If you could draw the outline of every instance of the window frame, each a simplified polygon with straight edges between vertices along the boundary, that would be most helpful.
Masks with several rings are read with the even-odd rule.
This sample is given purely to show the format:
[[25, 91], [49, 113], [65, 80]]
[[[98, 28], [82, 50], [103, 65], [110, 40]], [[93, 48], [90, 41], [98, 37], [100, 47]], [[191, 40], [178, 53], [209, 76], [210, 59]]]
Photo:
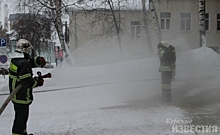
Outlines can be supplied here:
[[[180, 13], [180, 30], [184, 32], [185, 31], [192, 31], [192, 13]], [[187, 25], [188, 24], [190, 25], [190, 29], [186, 29], [188, 28]], [[184, 28], [183, 30], [182, 23], [184, 23]], [[184, 17], [182, 16], [187, 16], [190, 15], [190, 17]], [[187, 21], [191, 21], [188, 23], [187, 22]]]
[[[217, 13], [216, 17], [217, 21], [216, 19], [217, 23], [216, 21], [217, 25], [216, 28], [219, 33], [220, 31], [220, 13]], [[219, 24], [219, 29], [218, 26], [218, 22]], [[218, 20], [218, 16], [219, 14], [219, 18]]]
[[[162, 12], [160, 13], [160, 17], [161, 25], [160, 23], [161, 30], [166, 31], [172, 30], [171, 29], [171, 19], [172, 15], [171, 17], [171, 12]], [[163, 16], [165, 16], [167, 15], [165, 14], [170, 14], [166, 17]], [[168, 24], [170, 25], [167, 25]]]
[[[206, 20], [205, 18], [205, 29], [206, 31], [210, 31], [210, 13], [206, 13], [205, 16]], [[208, 15], [208, 19], [207, 16], [206, 15]], [[207, 28], [208, 26], [208, 30]]]
[[142, 38], [142, 30], [141, 21], [131, 21], [131, 37], [134, 39], [138, 39]]

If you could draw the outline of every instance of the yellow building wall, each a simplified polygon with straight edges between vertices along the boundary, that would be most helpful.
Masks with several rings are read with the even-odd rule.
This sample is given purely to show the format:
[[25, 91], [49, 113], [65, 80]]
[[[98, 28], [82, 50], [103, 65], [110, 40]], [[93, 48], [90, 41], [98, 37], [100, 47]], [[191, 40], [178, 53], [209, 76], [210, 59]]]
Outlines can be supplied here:
[[[183, 51], [192, 49], [199, 48], [199, 23], [198, 12], [199, 0], [156, 0], [155, 6], [156, 8], [159, 21], [160, 21], [160, 12], [171, 12], [171, 26], [170, 30], [162, 30], [163, 39], [168, 41], [176, 47], [177, 51]], [[91, 27], [91, 22], [96, 20], [93, 19], [97, 12], [89, 13], [85, 13], [84, 11], [72, 11], [70, 15], [70, 26], [71, 30], [70, 43], [71, 52], [75, 50], [81, 46], [88, 44], [89, 41], [94, 40], [94, 35], [100, 34], [101, 28], [97, 25]], [[130, 33], [131, 35], [131, 21], [143, 21], [142, 11], [134, 10], [128, 10], [126, 11], [121, 11], [120, 15], [121, 15], [122, 28], [124, 29], [122, 37], [122, 48], [124, 52], [128, 54], [132, 53], [138, 57], [147, 57], [149, 53], [147, 42], [145, 36], [143, 27], [141, 35], [143, 37], [139, 39], [132, 39]], [[220, 34], [217, 30], [217, 13], [220, 13], [220, 0], [206, 0], [206, 12], [210, 14], [210, 30], [206, 32], [207, 46], [213, 46], [220, 47]], [[151, 13], [148, 10], [147, 15], [148, 15], [149, 31], [153, 45], [154, 53], [157, 54], [157, 48], [158, 40], [154, 24]], [[181, 31], [181, 21], [180, 14], [183, 13], [191, 13], [191, 31]], [[116, 41], [113, 46], [119, 46]], [[118, 13], [115, 12], [117, 17]], [[96, 43], [98, 44], [98, 39]], [[101, 47], [97, 47], [98, 49]], [[97, 11], [102, 12], [104, 11]]]
[[[167, 40], [171, 42], [171, 44], [175, 44], [178, 46], [182, 46], [186, 47], [190, 49], [198, 48], [199, 46], [199, 19], [198, 14], [199, 8], [199, 1], [197, 0], [157, 0], [156, 4], [156, 8], [158, 13], [158, 17], [160, 18], [160, 12], [170, 12], [171, 14], [171, 30], [167, 31], [162, 31], [164, 39], [165, 40]], [[210, 22], [209, 28], [210, 26], [210, 30], [206, 31], [206, 38], [207, 46], [215, 46], [219, 47], [220, 45], [220, 34], [218, 30], [217, 32], [217, 13], [220, 13], [220, 1], [218, 0], [206, 0], [206, 13], [209, 13], [210, 18], [209, 22]], [[181, 31], [180, 27], [180, 13], [191, 13], [192, 15], [191, 23], [192, 28], [191, 31]]]

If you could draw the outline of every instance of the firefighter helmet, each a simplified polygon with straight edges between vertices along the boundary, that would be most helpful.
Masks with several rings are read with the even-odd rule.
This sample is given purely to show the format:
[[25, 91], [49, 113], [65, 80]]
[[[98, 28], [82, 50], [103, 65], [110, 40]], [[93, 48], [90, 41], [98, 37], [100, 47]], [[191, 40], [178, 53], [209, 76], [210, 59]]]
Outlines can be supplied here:
[[168, 48], [170, 45], [167, 41], [161, 41], [161, 44], [166, 47]]
[[30, 52], [33, 48], [33, 47], [29, 41], [25, 39], [19, 39], [16, 45], [16, 51], [25, 53], [30, 54]]

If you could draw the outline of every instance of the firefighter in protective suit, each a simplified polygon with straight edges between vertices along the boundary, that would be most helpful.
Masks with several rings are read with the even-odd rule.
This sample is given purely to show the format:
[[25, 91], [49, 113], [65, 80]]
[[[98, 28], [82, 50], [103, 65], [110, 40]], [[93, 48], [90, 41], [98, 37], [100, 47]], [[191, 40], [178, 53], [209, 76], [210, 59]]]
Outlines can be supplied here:
[[161, 73], [162, 92], [162, 101], [166, 102], [170, 102], [172, 100], [171, 87], [171, 82], [173, 73], [175, 69], [175, 63], [176, 59], [175, 48], [166, 41], [160, 41], [162, 42], [158, 44], [158, 56], [160, 60], [160, 66], [159, 70]]
[[25, 39], [21, 39], [17, 42], [16, 46], [15, 55], [11, 60], [10, 66], [9, 69], [9, 89], [11, 93], [19, 84], [22, 84], [22, 88], [16, 93], [14, 97], [12, 97], [12, 102], [14, 107], [15, 115], [14, 121], [12, 129], [12, 135], [28, 135], [27, 132], [27, 124], [29, 113], [29, 105], [32, 103], [33, 99], [32, 89], [36, 87], [41, 86], [43, 85], [44, 81], [43, 79], [37, 77], [33, 78], [32, 68], [37, 67], [43, 67], [46, 63], [44, 58], [43, 57], [39, 57], [31, 58], [29, 54], [33, 47], [32, 46], [29, 41]]

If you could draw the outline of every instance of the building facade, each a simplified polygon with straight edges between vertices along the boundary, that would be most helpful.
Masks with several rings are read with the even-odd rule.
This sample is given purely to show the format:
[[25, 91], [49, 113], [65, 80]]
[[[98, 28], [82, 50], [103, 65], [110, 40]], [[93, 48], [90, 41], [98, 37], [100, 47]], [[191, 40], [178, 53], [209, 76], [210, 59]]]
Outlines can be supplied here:
[[[199, 48], [199, 17], [198, 13], [199, 9], [199, 0], [155, 0], [155, 6], [161, 28], [163, 39], [169, 41], [174, 47], [175, 45], [177, 51], [187, 51], [192, 49]], [[70, 47], [71, 51], [74, 51], [79, 48], [79, 47], [89, 43], [90, 41], [98, 38], [96, 37], [101, 37], [108, 33], [108, 38], [115, 35], [115, 25], [105, 22], [111, 22], [109, 18], [107, 19], [102, 18], [104, 14], [111, 13], [111, 11], [107, 10], [96, 9], [95, 12], [90, 10], [78, 10], [71, 8], [73, 9], [69, 9], [70, 23]], [[148, 56], [149, 51], [144, 30], [143, 19], [142, 11], [140, 6], [140, 9], [133, 10], [125, 10], [115, 11], [115, 14], [118, 24], [120, 24], [121, 32], [121, 45], [124, 52], [132, 53], [138, 57], [143, 57]], [[211, 48], [217, 52], [219, 52], [220, 42], [220, 0], [207, 0], [206, 3], [206, 42], [207, 46]], [[148, 26], [154, 52], [157, 53], [157, 48], [158, 40], [154, 23], [152, 16], [150, 11], [147, 11], [148, 22]], [[99, 16], [99, 19], [94, 17]], [[96, 43], [100, 42], [97, 39]], [[112, 27], [112, 31], [109, 29]], [[114, 44], [118, 44], [115, 41]]]
[[[199, 8], [199, 1], [197, 0], [159, 0], [156, 4], [157, 12], [160, 18], [161, 27], [163, 35], [165, 40], [171, 41], [175, 44], [179, 44], [182, 46], [187, 45], [191, 49], [198, 48], [199, 46], [199, 18], [198, 14]], [[213, 49], [219, 53], [220, 41], [220, 1], [216, 0], [207, 0], [206, 3], [206, 44]], [[181, 42], [185, 43], [186, 44], [182, 44]]]

